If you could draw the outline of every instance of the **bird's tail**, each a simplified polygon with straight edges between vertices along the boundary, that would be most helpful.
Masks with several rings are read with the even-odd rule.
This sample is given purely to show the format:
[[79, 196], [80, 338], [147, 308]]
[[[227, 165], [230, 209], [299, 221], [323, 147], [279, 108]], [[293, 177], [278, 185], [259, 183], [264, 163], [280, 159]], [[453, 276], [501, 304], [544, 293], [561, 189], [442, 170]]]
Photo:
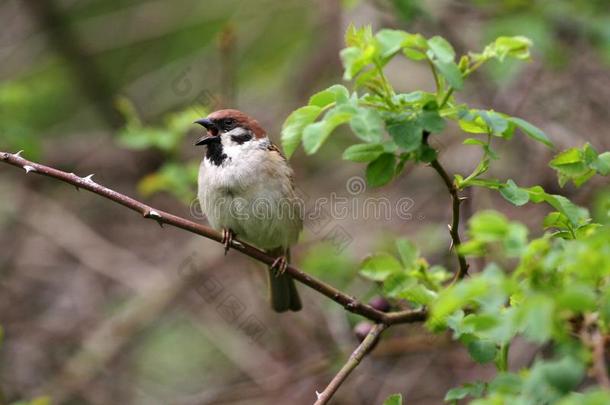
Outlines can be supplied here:
[[[277, 312], [294, 311], [298, 311], [302, 309], [302, 303], [293, 278], [288, 274], [279, 274], [273, 269], [269, 268], [269, 291], [271, 306], [273, 310]], [[276, 249], [269, 252], [271, 255], [278, 256], [284, 253], [283, 249]], [[286, 251], [286, 256], [289, 261], [289, 251]]]

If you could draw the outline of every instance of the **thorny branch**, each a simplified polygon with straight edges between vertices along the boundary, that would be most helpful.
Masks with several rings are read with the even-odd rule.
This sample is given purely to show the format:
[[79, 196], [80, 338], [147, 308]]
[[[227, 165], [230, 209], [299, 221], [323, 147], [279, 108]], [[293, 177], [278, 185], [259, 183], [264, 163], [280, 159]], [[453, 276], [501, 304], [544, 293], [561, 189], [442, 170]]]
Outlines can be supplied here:
[[[0, 151], [0, 160], [9, 164], [24, 169], [26, 173], [34, 173], [53, 178], [97, 194], [139, 213], [145, 218], [157, 221], [160, 225], [167, 224], [193, 233], [221, 243], [222, 235], [211, 228], [175, 215], [154, 208], [127, 196], [105, 187], [93, 181], [92, 176], [83, 177], [40, 164], [29, 161], [21, 157], [19, 153], [13, 154]], [[296, 280], [322, 294], [343, 306], [348, 311], [360, 315], [375, 322], [389, 325], [425, 321], [427, 314], [426, 310], [407, 310], [385, 313], [359, 301], [354, 297], [348, 295], [328, 284], [292, 266], [288, 266], [286, 271]], [[274, 262], [276, 258], [252, 246], [235, 239], [232, 243], [232, 248], [263, 263], [270, 265]]]
[[[458, 249], [461, 244], [461, 241], [459, 233], [460, 215], [460, 207], [464, 198], [460, 197], [457, 188], [451, 178], [438, 160], [439, 159], [434, 159], [429, 165], [439, 174], [446, 186], [452, 198], [452, 223], [448, 226], [451, 239], [452, 240], [451, 247], [455, 250], [458, 261], [459, 267], [454, 276], [454, 282], [465, 277], [468, 271], [469, 265], [463, 255], [459, 253]], [[423, 143], [427, 145], [430, 134], [428, 131], [424, 131]]]
[[370, 352], [378, 340], [381, 334], [388, 326], [383, 324], [376, 324], [361, 343], [350, 356], [348, 360], [327, 386], [322, 393], [317, 393], [318, 397], [314, 405], [323, 405], [327, 404], [339, 387], [340, 387], [350, 374], [359, 364], [366, 354]]

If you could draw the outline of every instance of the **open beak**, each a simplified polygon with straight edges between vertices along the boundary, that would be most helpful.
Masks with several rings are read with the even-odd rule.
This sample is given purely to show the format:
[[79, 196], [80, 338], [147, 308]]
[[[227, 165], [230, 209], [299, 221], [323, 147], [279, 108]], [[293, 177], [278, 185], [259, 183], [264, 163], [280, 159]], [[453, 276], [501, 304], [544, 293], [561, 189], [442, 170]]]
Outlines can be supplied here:
[[196, 141], [195, 145], [207, 145], [213, 142], [216, 142], [220, 140], [220, 137], [218, 135], [218, 130], [214, 123], [208, 118], [204, 118], [193, 122], [200, 125], [206, 128], [207, 133], [205, 134]]

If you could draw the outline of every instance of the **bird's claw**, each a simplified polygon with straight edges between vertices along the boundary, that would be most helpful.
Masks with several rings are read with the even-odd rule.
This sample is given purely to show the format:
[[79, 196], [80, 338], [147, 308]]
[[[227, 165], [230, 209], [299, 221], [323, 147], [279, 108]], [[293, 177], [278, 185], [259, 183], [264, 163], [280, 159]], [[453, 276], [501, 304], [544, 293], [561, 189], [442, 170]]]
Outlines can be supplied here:
[[222, 242], [224, 246], [224, 254], [226, 255], [228, 252], [232, 244], [233, 240], [235, 236], [234, 232], [230, 229], [223, 229], [222, 232]]
[[276, 276], [280, 276], [284, 274], [288, 266], [288, 261], [286, 256], [278, 256], [272, 264], [270, 268], [274, 271]]

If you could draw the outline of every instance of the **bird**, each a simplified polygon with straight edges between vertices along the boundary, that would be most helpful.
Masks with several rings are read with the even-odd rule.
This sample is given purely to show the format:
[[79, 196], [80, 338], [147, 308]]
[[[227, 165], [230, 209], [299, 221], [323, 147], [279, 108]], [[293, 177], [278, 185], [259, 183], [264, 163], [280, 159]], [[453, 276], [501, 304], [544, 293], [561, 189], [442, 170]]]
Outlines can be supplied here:
[[293, 171], [287, 160], [276, 145], [272, 143], [259, 122], [243, 112], [233, 109], [222, 109], [194, 122], [206, 128], [206, 132], [196, 141], [195, 145], [206, 145], [206, 150], [200, 166], [198, 178], [198, 197], [201, 208], [211, 226], [222, 232], [225, 255], [236, 237], [263, 250], [276, 258], [268, 270], [270, 304], [275, 312], [298, 311], [303, 307], [293, 278], [285, 272], [290, 258], [290, 247], [296, 243], [303, 228], [303, 211], [295, 188]]

